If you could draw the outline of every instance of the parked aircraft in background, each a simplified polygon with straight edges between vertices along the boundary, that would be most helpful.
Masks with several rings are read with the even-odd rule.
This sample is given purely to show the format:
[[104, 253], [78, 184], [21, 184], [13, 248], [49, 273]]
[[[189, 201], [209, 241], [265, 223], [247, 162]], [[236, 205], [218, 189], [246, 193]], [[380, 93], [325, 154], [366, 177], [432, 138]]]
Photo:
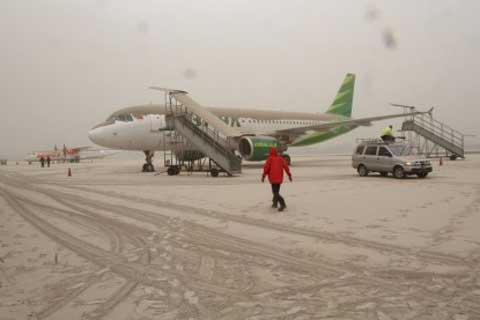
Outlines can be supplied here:
[[[224, 121], [228, 125], [238, 133], [238, 151], [245, 160], [252, 161], [264, 161], [268, 156], [268, 151], [271, 146], [275, 146], [279, 148], [283, 157], [290, 163], [290, 157], [285, 152], [289, 146], [304, 146], [319, 143], [349, 132], [359, 126], [369, 126], [374, 121], [402, 117], [406, 117], [405, 113], [355, 119], [351, 118], [355, 80], [355, 74], [347, 74], [332, 104], [325, 113], [311, 113], [232, 108], [203, 108]], [[166, 126], [165, 114], [167, 110], [164, 105], [141, 105], [129, 107], [116, 111], [103, 122], [92, 128], [89, 133], [89, 138], [94, 143], [108, 148], [144, 151], [146, 158], [146, 162], [143, 166], [143, 171], [153, 171], [152, 157], [155, 151], [168, 150], [172, 142], [169, 137], [174, 135], [165, 134]], [[198, 152], [191, 152], [192, 155], [198, 155]]]
[[67, 148], [65, 144], [64, 144], [62, 149], [58, 149], [56, 144], [52, 150], [35, 151], [27, 155], [25, 159], [28, 163], [39, 161], [42, 157], [45, 159], [50, 156], [51, 161], [74, 162], [79, 162], [82, 160], [93, 159], [97, 159], [112, 155], [119, 152], [112, 150], [107, 150], [95, 148], [91, 146], [86, 146], [71, 148]]

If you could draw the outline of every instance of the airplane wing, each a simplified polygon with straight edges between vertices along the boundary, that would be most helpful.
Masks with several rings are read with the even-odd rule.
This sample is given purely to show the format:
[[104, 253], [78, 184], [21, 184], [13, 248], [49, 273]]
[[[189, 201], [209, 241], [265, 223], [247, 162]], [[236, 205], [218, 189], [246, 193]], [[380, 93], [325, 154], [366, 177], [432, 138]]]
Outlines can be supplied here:
[[348, 119], [330, 122], [314, 125], [278, 130], [275, 131], [275, 134], [300, 135], [305, 133], [308, 131], [325, 131], [337, 127], [344, 126], [348, 127], [357, 126], [371, 126], [371, 122], [377, 121], [395, 118], [405, 117], [412, 116], [418, 114], [432, 113], [433, 108], [429, 110], [424, 112], [417, 111], [409, 113], [394, 114], [381, 116], [361, 118], [355, 119]]
[[99, 149], [95, 150], [90, 150], [89, 154], [81, 154], [79, 157], [80, 160], [100, 159], [118, 154], [118, 153], [122, 151], [120, 150]]

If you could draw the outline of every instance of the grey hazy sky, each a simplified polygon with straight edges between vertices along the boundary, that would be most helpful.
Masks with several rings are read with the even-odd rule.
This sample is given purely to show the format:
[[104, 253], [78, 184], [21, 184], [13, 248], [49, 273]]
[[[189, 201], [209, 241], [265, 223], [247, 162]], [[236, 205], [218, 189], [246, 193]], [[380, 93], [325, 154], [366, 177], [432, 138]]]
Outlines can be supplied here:
[[[87, 135], [89, 128], [103, 120], [114, 110], [128, 105], [163, 101], [161, 94], [146, 89], [150, 84], [185, 89], [202, 104], [216, 106], [257, 106], [270, 109], [323, 112], [331, 102], [346, 72], [357, 73], [357, 80], [353, 116], [358, 117], [389, 113], [399, 111], [386, 104], [392, 102], [436, 107], [434, 116], [463, 131], [480, 135], [479, 123], [480, 25], [478, 18], [480, 1], [415, 0], [355, 1], [252, 1], [240, 0], [222, 1], [30, 0], [0, 0], [1, 70], [0, 74], [1, 94], [0, 156], [23, 157], [29, 150], [51, 148], [54, 144], [81, 145], [90, 144]], [[329, 143], [350, 145], [355, 137], [377, 134], [380, 127], [389, 124], [384, 122], [367, 129], [359, 129]]]

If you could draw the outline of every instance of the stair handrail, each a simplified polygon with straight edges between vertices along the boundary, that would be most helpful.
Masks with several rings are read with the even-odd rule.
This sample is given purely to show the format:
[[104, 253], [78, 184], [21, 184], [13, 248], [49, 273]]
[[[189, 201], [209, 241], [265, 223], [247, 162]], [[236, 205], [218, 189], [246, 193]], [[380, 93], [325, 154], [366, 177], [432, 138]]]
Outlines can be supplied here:
[[191, 114], [185, 113], [181, 114], [174, 115], [179, 119], [183, 119], [185, 122], [182, 121], [182, 124], [186, 126], [187, 122], [189, 127], [197, 132], [197, 134], [203, 135], [209, 137], [206, 139], [204, 141], [214, 147], [216, 151], [221, 153], [225, 156], [232, 160], [238, 160], [234, 153], [227, 151], [232, 149], [231, 146], [226, 139], [220, 136], [217, 131], [207, 127], [203, 126], [197, 126], [191, 119]]
[[427, 116], [423, 114], [418, 115], [413, 115], [413, 121], [430, 131], [434, 134], [437, 135], [451, 143], [462, 148], [463, 150], [464, 144], [464, 135], [460, 131], [456, 130], [449, 126], [437, 120], [430, 116]]

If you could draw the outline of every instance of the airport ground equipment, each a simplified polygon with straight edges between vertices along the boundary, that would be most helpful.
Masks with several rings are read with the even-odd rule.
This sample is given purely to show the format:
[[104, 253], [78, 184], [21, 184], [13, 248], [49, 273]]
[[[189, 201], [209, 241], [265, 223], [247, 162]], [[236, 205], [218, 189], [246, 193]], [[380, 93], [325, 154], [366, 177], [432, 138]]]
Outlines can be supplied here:
[[205, 171], [204, 167], [201, 162], [201, 158], [208, 157], [208, 170], [212, 176], [218, 176], [218, 173], [223, 172], [230, 176], [241, 173], [241, 157], [235, 153], [236, 139], [240, 135], [235, 128], [230, 127], [217, 117], [187, 96], [187, 92], [184, 91], [154, 88], [165, 92], [166, 124], [164, 132], [164, 142], [171, 144], [165, 150], [171, 149], [171, 153], [165, 152], [165, 164], [167, 168], [167, 173], [178, 174], [182, 168], [190, 168], [190, 171]]
[[418, 148], [418, 152], [425, 155], [427, 157], [437, 157], [444, 156], [448, 157], [452, 160], [456, 160], [458, 157], [465, 158], [464, 145], [464, 141], [465, 135], [447, 125], [446, 124], [434, 119], [430, 112], [430, 114], [419, 114], [413, 115], [402, 123], [401, 131], [414, 133], [414, 136], [410, 142]]

